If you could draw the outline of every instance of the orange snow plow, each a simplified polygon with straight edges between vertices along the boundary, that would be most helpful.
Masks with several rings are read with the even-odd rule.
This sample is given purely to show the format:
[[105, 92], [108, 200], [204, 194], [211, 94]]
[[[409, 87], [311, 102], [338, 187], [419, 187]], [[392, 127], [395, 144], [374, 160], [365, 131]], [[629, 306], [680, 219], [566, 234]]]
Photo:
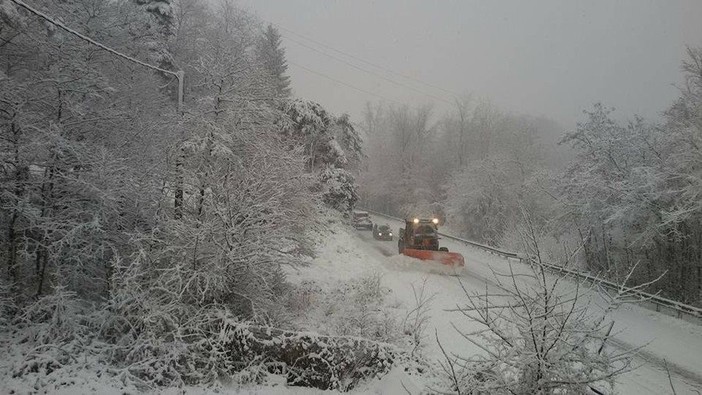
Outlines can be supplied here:
[[435, 261], [445, 265], [456, 267], [462, 267], [465, 265], [464, 258], [460, 253], [450, 252], [444, 247], [439, 248], [438, 225], [438, 219], [415, 219], [405, 221], [405, 228], [401, 228], [399, 233], [398, 248], [400, 254], [416, 258], [422, 260]]
[[439, 262], [442, 264], [450, 266], [462, 267], [465, 265], [464, 258], [461, 254], [453, 252], [442, 251], [422, 250], [413, 249], [409, 248], [405, 248], [402, 253], [404, 255], [416, 258], [422, 260], [426, 260]]

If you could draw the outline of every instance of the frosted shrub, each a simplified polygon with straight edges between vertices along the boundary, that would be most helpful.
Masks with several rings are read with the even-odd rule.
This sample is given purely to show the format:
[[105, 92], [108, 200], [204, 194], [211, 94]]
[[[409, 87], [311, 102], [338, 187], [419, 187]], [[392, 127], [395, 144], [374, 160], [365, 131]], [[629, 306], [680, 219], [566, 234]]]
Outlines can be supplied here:
[[409, 336], [412, 347], [412, 355], [414, 355], [423, 348], [425, 344], [426, 334], [426, 330], [429, 323], [431, 304], [435, 295], [429, 295], [426, 291], [426, 284], [427, 278], [425, 278], [420, 286], [411, 285], [413, 291], [414, 301], [413, 305], [404, 318], [402, 322], [402, 328], [405, 335]]
[[46, 295], [24, 308], [18, 318], [19, 322], [27, 327], [28, 331], [26, 335], [27, 339], [38, 344], [60, 343], [72, 340], [78, 337], [87, 335], [89, 319], [83, 311], [80, 300], [76, 298], [76, 293], [62, 288], [57, 288], [53, 293]]
[[[26, 342], [31, 347], [23, 359], [13, 367], [13, 375], [17, 377], [32, 374], [37, 374], [41, 377], [79, 362], [77, 356], [87, 352], [87, 346], [93, 342], [94, 334], [97, 329], [94, 321], [89, 312], [88, 306], [77, 298], [75, 293], [59, 286], [53, 293], [42, 297], [33, 303], [25, 307], [15, 319], [15, 325], [21, 329], [16, 336], [20, 343]], [[50, 378], [52, 382], [61, 379], [60, 375]], [[100, 344], [93, 344], [91, 349], [100, 349]]]
[[[306, 282], [294, 288], [294, 300], [301, 298], [309, 302], [309, 307], [297, 313], [306, 317], [304, 321], [319, 321], [324, 325], [315, 327], [315, 331], [326, 334], [333, 335], [362, 337], [377, 341], [390, 342], [396, 342], [401, 338], [397, 317], [388, 308], [385, 303], [388, 290], [381, 285], [381, 274], [374, 273], [370, 275], [342, 283], [331, 289], [323, 289], [313, 282]], [[320, 318], [314, 319], [314, 315]]]
[[[535, 263], [530, 274], [519, 274], [520, 281], [526, 280], [534, 285], [519, 284], [516, 280], [508, 280], [512, 284], [500, 283], [507, 291], [503, 293], [467, 294], [467, 305], [457, 308], [460, 312], [484, 328], [471, 332], [461, 332], [464, 338], [485, 352], [471, 356], [447, 356], [442, 366], [449, 386], [463, 394], [538, 394], [586, 393], [589, 387], [608, 391], [613, 388], [615, 377], [630, 370], [632, 351], [615, 351], [605, 347], [611, 326], [605, 315], [620, 302], [616, 297], [604, 310], [589, 307], [589, 296], [578, 286], [573, 290], [563, 291], [558, 279], [550, 279], [541, 266]], [[504, 277], [498, 274], [497, 281]]]

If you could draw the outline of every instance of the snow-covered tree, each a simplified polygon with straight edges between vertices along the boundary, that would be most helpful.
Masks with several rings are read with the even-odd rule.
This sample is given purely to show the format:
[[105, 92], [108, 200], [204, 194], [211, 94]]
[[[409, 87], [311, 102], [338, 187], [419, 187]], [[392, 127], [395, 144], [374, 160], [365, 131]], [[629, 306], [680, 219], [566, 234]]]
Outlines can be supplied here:
[[351, 173], [343, 169], [331, 167], [325, 167], [319, 174], [319, 182], [322, 189], [322, 198], [325, 203], [331, 207], [341, 212], [346, 213], [353, 209], [358, 199], [355, 182], [355, 180]]
[[471, 162], [454, 175], [446, 188], [445, 210], [447, 216], [450, 220], [451, 227], [470, 239], [495, 245], [500, 241], [506, 226], [515, 216], [515, 212], [518, 208], [519, 193], [522, 184], [518, 178], [521, 176], [519, 163], [505, 156], [495, 156], [482, 160], [478, 160]]
[[316, 189], [322, 192], [322, 200], [335, 209], [346, 213], [353, 208], [358, 199], [357, 188], [355, 178], [348, 169], [358, 162], [363, 155], [360, 146], [360, 140], [347, 115], [337, 118], [331, 115], [319, 104], [309, 101], [298, 99], [283, 101], [282, 111], [285, 115], [280, 121], [281, 134], [287, 139], [291, 147], [302, 146], [307, 159], [309, 171], [317, 175], [318, 183]]
[[367, 148], [369, 158], [367, 168], [363, 169], [364, 193], [368, 200], [365, 204], [377, 208], [388, 207], [388, 212], [398, 215], [428, 215], [437, 214], [437, 204], [440, 192], [435, 186], [437, 180], [432, 177], [433, 164], [437, 154], [433, 142], [436, 130], [432, 115], [432, 107], [428, 105], [418, 107], [413, 109], [407, 106], [374, 108], [368, 105], [366, 115], [365, 129], [368, 135]]
[[[2, 63], [6, 73], [0, 78], [2, 109], [0, 155], [3, 159], [2, 187], [3, 215], [7, 215], [9, 228], [3, 231], [3, 251], [17, 286], [26, 294], [45, 294], [58, 285], [80, 294], [104, 294], [107, 289], [110, 255], [122, 248], [120, 231], [146, 221], [139, 210], [153, 204], [141, 194], [158, 197], [158, 187], [151, 189], [161, 164], [155, 154], [164, 146], [154, 147], [167, 138], [171, 124], [165, 119], [155, 123], [149, 113], [168, 114], [168, 102], [157, 92], [160, 82], [152, 72], [139, 66], [119, 61], [52, 25], [25, 14], [22, 24], [3, 26]], [[117, 48], [124, 48], [131, 44], [131, 37], [124, 25], [114, 23], [117, 17], [136, 28], [146, 21], [136, 7], [129, 3], [119, 10], [102, 3], [90, 11], [77, 4], [63, 7], [51, 6], [48, 11], [83, 31], [97, 30], [108, 43]], [[139, 171], [138, 163], [152, 169], [153, 173], [146, 175]], [[141, 182], [147, 188], [137, 193], [133, 187]], [[118, 78], [122, 75], [131, 75], [130, 79]], [[132, 130], [127, 134], [114, 131]], [[135, 166], [124, 165], [131, 160]]]
[[269, 24], [262, 33], [257, 41], [256, 48], [258, 61], [262, 64], [264, 68], [275, 81], [275, 97], [289, 97], [291, 92], [290, 83], [290, 78], [286, 75], [287, 67], [287, 62], [285, 56], [285, 50], [282, 46], [281, 36], [277, 28]]
[[576, 131], [567, 135], [565, 139], [576, 151], [577, 157], [563, 177], [561, 191], [570, 215], [563, 218], [578, 228], [584, 243], [584, 254], [589, 269], [621, 282], [632, 267], [639, 267], [631, 279], [637, 283], [649, 281], [663, 273], [668, 273], [654, 286], [670, 296], [693, 304], [699, 301], [699, 287], [702, 282], [699, 258], [699, 244], [692, 242], [702, 235], [697, 176], [697, 141], [699, 134], [700, 84], [697, 52], [690, 50], [691, 61], [685, 63], [688, 67], [688, 87], [667, 113], [667, 122], [662, 125], [651, 124], [639, 118], [623, 125], [612, 118], [612, 110], [597, 104], [592, 112], [586, 112], [587, 121], [579, 124]]
[[335, 138], [345, 152], [349, 168], [358, 169], [365, 156], [363, 151], [362, 140], [353, 124], [352, 123], [348, 114], [343, 114], [336, 118], [334, 123], [332, 126], [332, 132]]
[[[250, 15], [224, 1], [221, 12], [200, 2], [126, 1], [110, 2], [66, 2], [46, 4], [41, 11], [125, 55], [153, 65], [155, 49], [167, 54], [186, 74], [185, 114], [177, 114], [174, 101], [163, 91], [174, 83], [144, 66], [102, 50], [29, 13], [3, 2], [0, 31], [0, 240], [2, 326], [14, 316], [43, 334], [28, 341], [65, 346], [62, 351], [72, 358], [79, 345], [94, 341], [111, 350], [101, 359], [127, 368], [127, 375], [154, 384], [215, 379], [221, 365], [233, 366], [233, 359], [220, 359], [222, 348], [208, 349], [215, 325], [230, 328], [245, 319], [263, 323], [279, 322], [285, 316], [280, 299], [288, 286], [280, 265], [299, 263], [301, 254], [311, 249], [304, 230], [313, 219], [312, 211], [321, 199], [316, 174], [308, 174], [308, 156], [279, 132], [280, 111], [268, 101], [273, 84], [266, 70], [256, 62], [255, 47], [259, 23]], [[344, 164], [344, 153], [339, 144], [329, 146], [330, 163]], [[182, 194], [179, 219], [173, 209], [174, 193], [179, 181]], [[203, 374], [197, 367], [216, 356], [222, 363]], [[167, 30], [153, 19], [168, 16]], [[99, 323], [106, 331], [97, 333], [92, 325]]]

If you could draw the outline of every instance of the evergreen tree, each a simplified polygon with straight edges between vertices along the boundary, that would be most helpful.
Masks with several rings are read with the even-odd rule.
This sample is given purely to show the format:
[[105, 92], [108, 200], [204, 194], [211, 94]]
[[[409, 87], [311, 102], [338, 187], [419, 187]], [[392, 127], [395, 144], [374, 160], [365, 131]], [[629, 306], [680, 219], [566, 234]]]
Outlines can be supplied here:
[[286, 75], [287, 65], [285, 57], [285, 50], [281, 45], [281, 36], [278, 30], [270, 24], [260, 38], [257, 46], [257, 50], [259, 61], [268, 72], [273, 79], [276, 97], [289, 97], [291, 92], [290, 85], [290, 78]]
[[333, 127], [335, 137], [345, 152], [349, 163], [347, 167], [356, 168], [360, 165], [361, 160], [365, 157], [363, 153], [362, 140], [352, 123], [348, 114], [342, 114], [341, 116], [337, 117]]

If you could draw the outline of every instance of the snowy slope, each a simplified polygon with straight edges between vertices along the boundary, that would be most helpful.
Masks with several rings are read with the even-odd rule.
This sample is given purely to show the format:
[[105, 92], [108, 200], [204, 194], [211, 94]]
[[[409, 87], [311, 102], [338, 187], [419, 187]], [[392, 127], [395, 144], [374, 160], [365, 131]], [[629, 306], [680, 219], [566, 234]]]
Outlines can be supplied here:
[[[617, 390], [624, 394], [658, 394], [671, 393], [668, 375], [664, 366], [668, 365], [676, 391], [680, 394], [702, 392], [702, 327], [635, 305], [627, 305], [614, 312], [611, 317], [615, 320], [614, 332], [617, 345], [628, 347], [646, 346], [635, 363], [642, 366], [620, 378]], [[440, 244], [464, 255], [466, 262], [465, 270], [460, 274], [461, 281], [469, 291], [479, 291], [484, 290], [486, 280], [491, 285], [492, 269], [503, 272], [507, 269], [509, 263], [506, 259], [451, 240], [443, 239]], [[459, 337], [450, 326], [450, 322], [457, 318], [441, 311], [455, 306], [456, 302], [461, 300], [463, 292], [455, 278], [430, 275], [432, 286], [442, 295], [436, 299], [435, 313], [432, 321], [442, 338], [455, 339]], [[382, 256], [397, 254], [396, 242], [376, 242], [369, 233], [359, 233], [359, 237], [367, 243], [369, 252], [383, 250]], [[394, 279], [389, 281], [387, 285], [393, 285], [403, 292], [402, 281], [418, 281], [427, 274], [419, 270], [409, 275], [405, 272], [401, 275], [389, 276]], [[403, 223], [386, 218], [374, 216], [374, 223], [387, 223], [397, 230]], [[383, 259], [378, 256], [387, 271], [397, 271], [392, 267], [393, 257]], [[456, 340], [455, 350], [470, 351], [470, 347], [461, 344], [461, 340]], [[460, 324], [462, 329], [469, 329], [470, 324], [461, 319]], [[517, 270], [522, 265], [512, 259], [512, 266]]]
[[[369, 231], [355, 231], [339, 224], [330, 225], [331, 234], [325, 234], [316, 256], [307, 267], [288, 270], [288, 277], [291, 282], [299, 284], [311, 281], [323, 287], [331, 287], [370, 275], [380, 274], [383, 286], [389, 289], [388, 302], [400, 316], [414, 307], [415, 291], [424, 286], [425, 295], [432, 296], [429, 313], [430, 319], [422, 349], [428, 359], [442, 359], [442, 354], [435, 339], [436, 335], [449, 352], [466, 355], [482, 352], [479, 348], [462, 339], [453, 326], [466, 330], [474, 329], [473, 324], [457, 313], [445, 312], [465, 300], [460, 281], [467, 290], [483, 291], [486, 285], [494, 290], [491, 267], [497, 270], [504, 269], [508, 263], [505, 259], [450, 241], [442, 240], [450, 250], [462, 253], [466, 259], [466, 268], [455, 276], [447, 275], [445, 268], [439, 265], [430, 265], [397, 254], [396, 242], [375, 241]], [[621, 345], [638, 346], [649, 343], [636, 363], [643, 366], [621, 378], [617, 390], [623, 394], [672, 394], [663, 360], [667, 361], [677, 394], [694, 394], [702, 391], [702, 328], [637, 306], [627, 306], [614, 313], [616, 338]], [[381, 379], [366, 383], [350, 393], [357, 394], [418, 394], [432, 383], [415, 376], [410, 376], [400, 369], [395, 369]], [[197, 387], [158, 390], [159, 393], [198, 394], [207, 395], [216, 393], [269, 394], [285, 393], [299, 395], [336, 393], [305, 388], [286, 387], [283, 382], [262, 387], [240, 388], [207, 388]], [[86, 364], [84, 372], [73, 371], [75, 385], [66, 385], [64, 393], [118, 393], [133, 389], [106, 375], [96, 380], [94, 369]], [[10, 378], [9, 365], [0, 362], [0, 370], [5, 370], [4, 385], [0, 385], [0, 392], [29, 390], [24, 383]], [[308, 330], [322, 329], [325, 317], [311, 317]], [[387, 222], [396, 230], [400, 225], [389, 220], [375, 218], [379, 222]], [[521, 264], [511, 261], [515, 268]]]

